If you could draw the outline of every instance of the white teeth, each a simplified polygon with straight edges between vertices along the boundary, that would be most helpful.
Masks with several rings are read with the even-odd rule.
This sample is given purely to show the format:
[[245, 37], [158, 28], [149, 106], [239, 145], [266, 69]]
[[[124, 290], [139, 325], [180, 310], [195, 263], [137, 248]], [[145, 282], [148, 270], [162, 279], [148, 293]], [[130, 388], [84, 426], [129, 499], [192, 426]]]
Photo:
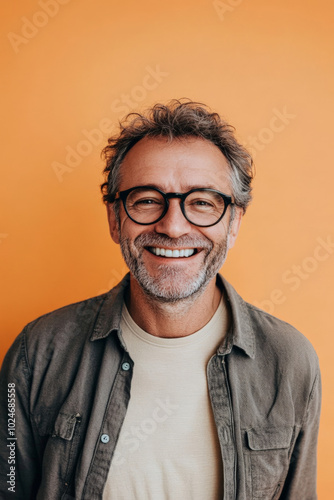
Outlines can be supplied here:
[[185, 257], [189, 257], [193, 255], [195, 253], [195, 249], [185, 249], [184, 251]]
[[170, 258], [171, 257], [175, 258], [184, 257], [189, 257], [193, 255], [195, 251], [195, 249], [187, 249], [175, 250], [167, 249], [156, 247], [151, 247], [151, 252], [158, 256], [162, 256]]

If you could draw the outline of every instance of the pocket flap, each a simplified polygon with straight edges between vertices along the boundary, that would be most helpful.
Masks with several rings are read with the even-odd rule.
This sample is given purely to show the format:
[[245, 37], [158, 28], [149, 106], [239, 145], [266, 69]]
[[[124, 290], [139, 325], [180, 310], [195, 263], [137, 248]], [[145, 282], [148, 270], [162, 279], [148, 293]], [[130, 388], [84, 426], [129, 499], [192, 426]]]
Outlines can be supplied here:
[[253, 428], [247, 431], [248, 443], [250, 448], [256, 451], [273, 449], [288, 448], [290, 445], [293, 433], [293, 427], [259, 427], [257, 428]]
[[55, 422], [52, 437], [58, 437], [62, 438], [66, 440], [72, 440], [76, 423], [81, 420], [81, 416], [79, 413], [71, 414], [59, 413]]

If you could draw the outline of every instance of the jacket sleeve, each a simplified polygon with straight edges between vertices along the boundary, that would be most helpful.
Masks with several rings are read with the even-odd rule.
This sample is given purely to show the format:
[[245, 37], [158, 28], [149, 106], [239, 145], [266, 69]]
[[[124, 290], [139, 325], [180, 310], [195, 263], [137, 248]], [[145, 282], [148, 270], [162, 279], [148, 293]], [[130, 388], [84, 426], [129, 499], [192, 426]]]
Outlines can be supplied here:
[[30, 417], [29, 404], [30, 381], [31, 377], [26, 352], [26, 346], [25, 331], [23, 331], [15, 341], [5, 357], [0, 374], [0, 495], [2, 499], [28, 500], [36, 497], [36, 485], [38, 481], [38, 468], [39, 461]]
[[317, 500], [317, 490], [316, 486], [317, 480], [317, 445], [319, 426], [321, 402], [321, 379], [319, 367], [315, 378], [302, 425], [299, 432], [291, 457], [289, 471], [280, 499], [289, 500]]

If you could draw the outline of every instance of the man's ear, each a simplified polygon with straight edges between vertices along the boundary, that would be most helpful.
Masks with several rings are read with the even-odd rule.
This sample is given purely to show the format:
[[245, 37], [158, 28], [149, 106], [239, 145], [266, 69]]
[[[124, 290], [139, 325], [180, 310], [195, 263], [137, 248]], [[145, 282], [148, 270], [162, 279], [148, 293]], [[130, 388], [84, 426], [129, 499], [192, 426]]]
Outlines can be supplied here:
[[119, 239], [118, 228], [118, 223], [115, 212], [113, 203], [107, 203], [106, 208], [107, 206], [107, 214], [110, 234], [113, 240], [116, 244], [120, 243]]
[[243, 214], [243, 209], [237, 206], [234, 209], [234, 216], [231, 224], [230, 225], [228, 239], [228, 249], [231, 249], [234, 245], [240, 229], [241, 221]]

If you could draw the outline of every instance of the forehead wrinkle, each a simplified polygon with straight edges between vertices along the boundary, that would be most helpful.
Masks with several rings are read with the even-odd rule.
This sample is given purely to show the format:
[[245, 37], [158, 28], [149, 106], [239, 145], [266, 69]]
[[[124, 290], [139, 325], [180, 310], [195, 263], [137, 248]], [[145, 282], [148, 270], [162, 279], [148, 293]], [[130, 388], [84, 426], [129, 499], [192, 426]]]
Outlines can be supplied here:
[[199, 189], [204, 188], [211, 189], [220, 190], [219, 186], [217, 184], [207, 183], [200, 184], [196, 183], [197, 184], [182, 184], [182, 189], [184, 193], [193, 189]]
[[[185, 193], [190, 191], [194, 189], [200, 189], [204, 188], [208, 189], [212, 189], [220, 191], [221, 189], [218, 185], [209, 183], [197, 184], [182, 184], [180, 190], [175, 190], [171, 191], [165, 187], [164, 183], [150, 182], [150, 183], [137, 185], [139, 186], [137, 187], [146, 186], [149, 188], [155, 188], [160, 190], [166, 193], [169, 192], [176, 192]], [[134, 186], [132, 187], [136, 187], [138, 186]]]
[[[183, 192], [187, 192], [193, 189], [199, 189], [203, 188], [212, 189], [218, 189], [216, 185], [203, 183], [204, 184], [182, 184], [181, 187], [181, 191]], [[156, 188], [157, 188], [165, 192], [167, 192], [167, 190], [163, 184], [157, 183], [151, 183], [146, 185], [149, 187]]]

